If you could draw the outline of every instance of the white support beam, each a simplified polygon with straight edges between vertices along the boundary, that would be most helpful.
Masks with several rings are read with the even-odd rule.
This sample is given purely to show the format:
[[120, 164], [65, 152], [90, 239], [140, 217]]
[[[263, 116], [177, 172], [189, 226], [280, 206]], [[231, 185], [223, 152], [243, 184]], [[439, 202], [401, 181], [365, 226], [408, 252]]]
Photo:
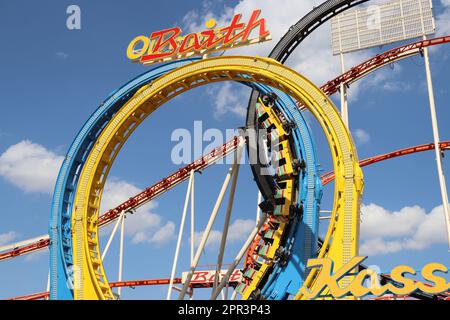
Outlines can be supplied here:
[[255, 227], [252, 231], [248, 238], [237, 255], [234, 261], [230, 264], [226, 274], [222, 279], [219, 285], [213, 294], [211, 299], [216, 299], [220, 292], [224, 287], [227, 283], [230, 277], [246, 252], [260, 229], [267, 218], [267, 214], [263, 212], [260, 222]]
[[172, 289], [174, 288], [173, 284], [176, 271], [179, 254], [183, 234], [186, 215], [189, 202], [189, 198], [191, 193], [191, 189], [193, 184], [193, 181], [194, 171], [191, 171], [189, 180], [188, 187], [185, 199], [183, 210], [178, 237], [173, 263], [171, 273], [169, 285], [166, 299], [169, 300], [171, 299]]
[[[446, 182], [442, 165], [442, 160], [441, 149], [439, 143], [440, 142], [438, 124], [436, 111], [434, 94], [433, 87], [429, 57], [428, 48], [424, 47], [423, 50], [425, 63], [425, 67], [427, 83], [432, 126], [435, 148], [435, 154], [437, 167], [437, 171], [439, 179], [440, 189], [443, 207], [445, 222], [446, 220], [446, 225], [448, 241], [449, 249], [450, 247], [450, 212]], [[423, 36], [424, 40], [426, 39], [426, 36]]]
[[[341, 108], [341, 117], [347, 129], [349, 128], [348, 108], [348, 104], [347, 89], [346, 85], [343, 81], [340, 85]], [[344, 55], [341, 51], [340, 55], [341, 65], [342, 74], [345, 73], [345, 68]]]
[[[119, 263], [118, 278], [118, 282], [122, 282], [123, 268], [123, 260], [124, 240], [124, 234], [125, 218], [125, 214], [122, 214], [121, 221], [120, 241], [119, 250]], [[120, 286], [117, 291], [118, 297], [120, 300], [122, 286], [121, 288]]]
[[260, 220], [261, 216], [261, 210], [259, 206], [260, 202], [261, 204], [262, 199], [262, 195], [260, 191], [259, 190], [258, 188], [257, 206], [256, 207], [256, 224], [258, 224]]
[[[200, 259], [203, 250], [209, 237], [211, 230], [216, 218], [224, 197], [225, 193], [227, 189], [233, 173], [235, 167], [236, 167], [234, 163], [229, 169], [212, 212], [206, 227], [204, 231], [199, 245], [196, 252], [193, 263], [187, 276], [184, 284], [178, 298], [179, 300], [183, 300], [188, 288], [193, 275]], [[239, 149], [243, 149], [240, 146], [244, 144], [244, 138], [240, 137], [238, 149], [236, 152], [239, 152]]]
[[[50, 272], [49, 270], [48, 275], [46, 288], [46, 292], [50, 292]], [[45, 300], [49, 300], [49, 296], [45, 298]]]
[[[242, 140], [241, 140], [238, 146], [237, 152], [235, 153], [233, 173], [232, 174], [232, 182], [229, 195], [227, 207], [223, 229], [220, 246], [214, 279], [212, 294], [217, 287], [219, 280], [220, 276], [220, 272], [222, 267], [224, 253], [229, 227], [234, 200], [235, 193], [238, 175], [239, 175], [240, 163], [241, 158], [244, 144]], [[224, 301], [225, 296], [222, 296]]]
[[194, 201], [195, 181], [195, 177], [193, 173], [192, 175], [192, 179], [191, 198], [191, 226], [190, 224], [191, 229], [190, 240], [190, 266], [192, 266], [193, 265], [195, 244], [195, 223], [194, 208], [195, 210]]
[[[42, 240], [47, 240], [49, 239], [49, 235], [47, 234], [45, 235], [41, 235], [41, 236], [25, 240], [6, 245], [0, 247], [0, 252], [13, 249], [32, 244], [38, 241]], [[41, 249], [45, 249], [44, 247]]]
[[105, 248], [102, 253], [101, 259], [104, 260], [108, 251], [112, 241], [114, 238], [117, 231], [118, 227], [122, 220], [124, 215], [124, 211], [122, 211], [119, 216], [114, 226], [110, 236], [105, 247]]

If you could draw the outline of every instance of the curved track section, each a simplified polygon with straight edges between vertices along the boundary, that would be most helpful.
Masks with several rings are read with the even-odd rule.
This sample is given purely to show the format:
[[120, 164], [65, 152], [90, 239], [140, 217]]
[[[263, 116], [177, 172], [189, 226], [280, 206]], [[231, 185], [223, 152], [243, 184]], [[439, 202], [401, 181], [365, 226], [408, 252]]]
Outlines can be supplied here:
[[349, 85], [375, 71], [387, 65], [421, 53], [423, 48], [443, 44], [450, 43], [450, 35], [419, 41], [411, 43], [392, 49], [377, 55], [350, 69], [346, 72], [325, 84], [321, 88], [327, 95], [331, 95], [337, 92], [342, 83]]
[[[396, 62], [403, 59], [404, 55], [408, 57], [419, 54], [421, 49], [425, 47], [449, 43], [450, 41], [450, 36], [445, 36], [417, 42], [409, 44], [387, 51], [372, 58], [348, 70], [348, 71], [323, 85], [321, 89], [329, 95], [336, 93], [341, 83], [349, 85], [372, 72], [377, 70], [388, 64]], [[34, 252], [37, 250], [43, 249], [49, 245], [49, 239], [42, 239], [25, 246], [17, 246], [18, 248], [4, 253], [0, 253], [0, 261], [6, 259], [19, 255]], [[104, 219], [105, 220], [116, 217], [120, 212], [120, 208], [118, 207], [105, 214], [111, 217], [101, 216], [99, 219], [101, 225]], [[156, 185], [150, 190], [145, 190], [144, 193], [139, 195], [139, 199], [133, 199], [134, 202], [142, 201], [144, 194], [153, 193], [153, 189], [158, 187]], [[160, 186], [164, 185], [163, 181], [161, 181]], [[210, 157], [213, 155], [207, 155]], [[399, 54], [403, 52], [404, 54]]]
[[[192, 163], [169, 176], [156, 183], [139, 194], [134, 196], [129, 200], [136, 199], [135, 203], [139, 199], [143, 202], [143, 195], [155, 194], [156, 197], [169, 189], [166, 189], [161, 191], [155, 192], [161, 186], [166, 185], [168, 181], [184, 181], [183, 172], [187, 172], [187, 177], [191, 170], [195, 170], [198, 164], [212, 163], [216, 156], [220, 155], [224, 156], [235, 149], [237, 137], [233, 138], [222, 146], [215, 149], [208, 154], [198, 159]], [[44, 249], [49, 246], [48, 236], [41, 236], [37, 241], [34, 239], [27, 240], [4, 247], [0, 248], [0, 260], [6, 260]], [[387, 160], [422, 152], [434, 150], [435, 146], [434, 143], [429, 143], [410, 147], [360, 160], [360, 166], [363, 167]], [[161, 284], [166, 284], [168, 281], [162, 283], [157, 280], [136, 280], [134, 281], [122, 281], [123, 286], [131, 286]], [[17, 300], [33, 300], [45, 298], [49, 296], [49, 292], [38, 293], [15, 297], [10, 299]], [[102, 215], [99, 219], [99, 222], [103, 216], [105, 222], [98, 225], [102, 226], [116, 219], [118, 216], [110, 216], [106, 218], [107, 213], [116, 211], [120, 207], [125, 207], [126, 201], [124, 203]], [[324, 186], [334, 180], [334, 172], [331, 171], [321, 176], [322, 182]], [[440, 150], [450, 150], [450, 141], [444, 141], [440, 143]], [[253, 261], [247, 261], [244, 265], [250, 265]], [[111, 287], [115, 287], [117, 283], [110, 283]], [[154, 197], [149, 197], [147, 201], [150, 201]], [[126, 208], [132, 210], [133, 206]], [[424, 298], [421, 295], [416, 298]], [[255, 251], [251, 249], [248, 251]]]
[[56, 183], [53, 195], [49, 232], [50, 238], [50, 271], [51, 299], [73, 299], [73, 294], [71, 290], [73, 286], [73, 265], [71, 215], [74, 197], [80, 173], [85, 163], [87, 156], [94, 146], [95, 141], [105, 126], [115, 114], [124, 104], [141, 86], [150, 82], [170, 70], [188, 63], [193, 60], [182, 60], [157, 67], [142, 75], [132, 80], [110, 95], [91, 116], [81, 129], [70, 147], [61, 167]]
[[[318, 220], [320, 203], [322, 195], [322, 186], [319, 177], [312, 135], [306, 121], [296, 106], [295, 102], [287, 95], [279, 90], [273, 89], [276, 98], [275, 103], [282, 111], [291, 124], [286, 127], [293, 127], [294, 145], [297, 155], [294, 170], [299, 177], [298, 182], [294, 183], [293, 191], [296, 199], [289, 210], [290, 219], [274, 256], [267, 257], [263, 254], [268, 245], [272, 245], [277, 234], [273, 229], [279, 225], [272, 218], [263, 231], [263, 236], [258, 238], [259, 248], [255, 254], [255, 259], [251, 266], [247, 265], [243, 273], [245, 281], [238, 287], [238, 292], [242, 294], [244, 299], [251, 298], [267, 297], [271, 299], [283, 299], [290, 293], [295, 293], [301, 286], [305, 277], [306, 261], [313, 256], [317, 251]], [[260, 101], [258, 105], [258, 118], [259, 126], [265, 128], [263, 121], [270, 112]], [[279, 183], [277, 189], [276, 198], [280, 191]]]
[[[398, 47], [377, 55], [366, 61], [352, 68], [343, 74], [328, 82], [320, 88], [329, 96], [336, 93], [342, 83], [348, 86], [364, 77], [388, 64], [419, 54], [420, 54], [422, 49], [426, 47], [450, 43], [450, 36], [444, 36], [415, 42]], [[245, 264], [246, 266], [254, 263], [255, 259], [255, 255], [254, 253], [258, 246], [261, 239], [259, 235], [253, 243], [248, 253]], [[256, 181], [267, 180], [266, 178], [260, 176]], [[305, 108], [301, 104], [297, 104], [301, 111]], [[328, 183], [331, 181], [324, 179], [323, 184]], [[266, 224], [263, 228], [268, 228]]]
[[[157, 195], [161, 192], [166, 191], [178, 183], [186, 179], [191, 170], [199, 170], [205, 168], [220, 156], [223, 156], [236, 148], [236, 139], [234, 139], [232, 143], [228, 143], [217, 150], [213, 150], [213, 152], [181, 170], [165, 179], [163, 182], [145, 190], [140, 194], [128, 200], [124, 203], [108, 212], [99, 218], [99, 225], [101, 226], [112, 221], [115, 218], [123, 211], [128, 211], [138, 207]], [[255, 87], [263, 92], [269, 92], [274, 91], [266, 86], [263, 87], [257, 83], [252, 86]], [[287, 159], [287, 157], [283, 156], [285, 161], [292, 162], [291, 159]], [[292, 190], [284, 190], [288, 194], [292, 194]], [[285, 207], [289, 209], [289, 205], [285, 206], [278, 206], [280, 209]], [[291, 99], [290, 104], [291, 108], [295, 105]], [[288, 213], [290, 210], [278, 209], [280, 212], [284, 210]], [[306, 122], [302, 123], [303, 128], [306, 126]], [[71, 251], [70, 248], [66, 248], [67, 251]], [[289, 187], [293, 186], [292, 182]], [[281, 201], [282, 197], [277, 200]], [[296, 132], [298, 136], [300, 132]], [[273, 250], [277, 249], [275, 246]]]
[[[275, 46], [268, 57], [284, 63], [297, 46], [311, 33], [320, 26], [334, 16], [352, 7], [368, 1], [369, 0], [328, 0], [312, 10], [295, 24], [288, 31]], [[253, 174], [265, 201], [273, 202], [276, 189], [272, 180], [260, 174], [262, 167], [261, 163], [252, 164]], [[257, 122], [255, 106], [258, 100], [259, 92], [252, 91], [247, 111], [247, 118], [246, 122], [247, 128], [253, 128], [257, 129]], [[257, 151], [248, 149], [249, 153]], [[250, 148], [251, 144], [246, 147]]]
[[333, 17], [353, 7], [368, 1], [370, 0], [328, 0], [312, 10], [294, 25], [290, 27], [288, 31], [281, 39], [272, 50], [269, 57], [283, 63], [287, 60], [290, 55], [305, 38], [324, 23]]
[[[385, 65], [420, 53], [423, 47], [438, 45], [450, 42], [450, 36], [445, 36], [409, 44], [393, 49], [378, 55], [352, 68], [342, 75], [330, 81], [321, 88], [330, 95], [336, 92], [342, 82], [349, 84], [354, 82], [373, 71], [377, 70]], [[63, 200], [73, 198], [73, 188], [77, 181], [77, 175], [72, 172], [79, 172], [81, 164], [73, 160], [73, 154], [78, 154], [77, 158], [80, 159], [80, 142], [78, 145], [74, 142], [65, 160], [58, 179], [57, 186], [64, 186], [64, 190], [57, 190], [65, 196], [58, 196], [55, 192], [52, 209], [52, 222], [55, 218], [54, 209], [59, 208], [64, 209], [64, 216], [67, 216], [67, 211], [71, 203]], [[14, 256], [42, 249], [49, 245], [50, 241], [46, 239], [32, 244], [0, 254], [0, 260], [7, 259]], [[67, 253], [57, 258], [60, 262], [57, 268], [66, 270], [67, 263], [62, 261], [61, 257], [67, 256], [70, 267], [70, 250], [67, 249], [70, 245], [70, 239], [64, 236], [64, 242], [68, 245], [59, 244], [62, 252]], [[65, 230], [65, 235], [70, 234], [70, 225], [67, 224], [67, 218], [62, 217], [60, 225], [52, 230]], [[80, 132], [79, 136], [83, 134], [90, 123], [90, 127], [93, 128], [105, 125], [101, 123], [94, 125], [89, 120]], [[57, 255], [57, 241], [53, 241], [52, 251], [53, 261]], [[52, 292], [55, 293], [57, 285], [53, 285], [56, 281], [52, 280]], [[65, 280], [58, 283], [62, 284], [62, 289], [67, 288]], [[73, 183], [69, 183], [69, 177], [73, 177]], [[52, 266], [51, 270], [55, 270], [55, 265], [52, 261]], [[137, 81], [144, 81], [141, 75]], [[52, 271], [52, 279], [55, 279], [54, 273]], [[92, 116], [98, 116], [98, 111]], [[100, 108], [104, 109], [105, 102]], [[72, 165], [71, 170], [66, 167]], [[65, 177], [62, 171], [65, 169]], [[58, 197], [61, 203], [58, 204]], [[120, 89], [115, 94], [116, 97]], [[82, 157], [86, 156], [87, 151]], [[107, 98], [106, 102], [110, 101]], [[136, 81], [136, 79], [130, 82]]]
[[[295, 255], [291, 256], [289, 251], [283, 254], [287, 254], [276, 267], [275, 275], [280, 275], [276, 281], [277, 276], [271, 278], [264, 290], [263, 297], [276, 298], [287, 298], [288, 287], [296, 287], [295, 282], [291, 282], [282, 274], [294, 273], [296, 269], [301, 271], [300, 282], [302, 284], [306, 273], [304, 266], [304, 260], [312, 257], [316, 251], [316, 242], [311, 240], [318, 238], [314, 236], [317, 232], [318, 228], [318, 218], [312, 214], [307, 210], [304, 215], [302, 220], [301, 226], [296, 233], [296, 237], [291, 237], [293, 249], [304, 253], [303, 259], [296, 259]], [[334, 16], [352, 7], [360, 4], [369, 0], [329, 0], [315, 8], [294, 25], [289, 30], [275, 46], [269, 56], [270, 57], [284, 63], [297, 46], [314, 30]], [[261, 174], [262, 166], [257, 158], [258, 162], [251, 166], [253, 174], [260, 190], [264, 198], [261, 208], [263, 209], [275, 205], [275, 197], [277, 190], [276, 186], [270, 178]], [[247, 111], [247, 118], [246, 122], [247, 128], [253, 128], [258, 129], [257, 118], [255, 111], [255, 106], [259, 95], [256, 91], [252, 91]], [[249, 154], [259, 154], [259, 144], [255, 144], [256, 150], [252, 150], [252, 144], [247, 144]], [[313, 195], [315, 192], [309, 183], [308, 187]], [[314, 194], [317, 198], [320, 195]], [[309, 247], [305, 248], [308, 243]], [[346, 260], [347, 256], [342, 259]], [[325, 254], [324, 250], [321, 254]]]
[[[295, 72], [269, 59], [242, 57], [227, 57], [210, 59], [193, 63], [186, 67], [179, 68], [143, 87], [121, 108], [101, 133], [83, 169], [77, 189], [73, 216], [74, 263], [83, 271], [78, 288], [74, 290], [75, 298], [92, 299], [113, 298], [100, 260], [97, 233], [97, 211], [101, 196], [101, 192], [112, 162], [123, 144], [140, 122], [162, 104], [184, 91], [207, 83], [231, 80], [247, 82], [258, 82], [279, 89], [305, 104], [327, 133], [335, 169], [339, 174], [336, 178], [336, 186], [333, 217], [321, 254], [332, 257], [338, 266], [349, 260], [357, 251], [358, 238], [347, 235], [358, 235], [359, 203], [362, 187], [362, 173], [357, 163], [357, 156], [351, 139], [331, 101], [310, 82]], [[331, 246], [332, 241], [339, 245]]]
[[[279, 111], [274, 100], [269, 106], [263, 103], [264, 98], [259, 101], [257, 106], [259, 121], [262, 128], [270, 131], [268, 140], [272, 142], [272, 145], [274, 140], [278, 144], [276, 151], [272, 150], [274, 160], [278, 162], [275, 176], [277, 177], [276, 182], [278, 190], [275, 196], [276, 205], [271, 211], [269, 216], [270, 222], [266, 231], [263, 237], [263, 243], [257, 253], [261, 261], [254, 264], [254, 268], [248, 269], [244, 271], [244, 277], [247, 281], [239, 286], [238, 291], [242, 294], [244, 299], [252, 297], [254, 291], [259, 287], [266, 277], [270, 275], [273, 264], [279, 259], [280, 254], [284, 251], [285, 239], [288, 230], [292, 225], [296, 225], [298, 221], [296, 212], [298, 203], [296, 192], [298, 185], [302, 185], [303, 175], [295, 167], [292, 154], [299, 151], [289, 138], [291, 134], [285, 118], [279, 114], [280, 110]], [[305, 151], [302, 144], [300, 150]], [[297, 181], [294, 176], [300, 176]], [[297, 134], [297, 129], [293, 133]]]
[[[15, 243], [5, 248], [0, 249], [0, 261], [8, 260], [13, 258], [42, 250], [49, 246], [49, 240], [48, 236], [39, 237], [39, 240], [31, 239], [25, 242], [30, 244]], [[182, 174], [183, 171], [190, 173], [183, 168], [175, 173], [161, 180], [152, 186], [146, 189], [142, 192], [129, 199], [133, 202], [138, 200], [142, 203], [149, 201], [169, 190], [165, 189], [159, 190], [160, 186], [166, 185], [168, 180], [176, 180], [180, 182], [170, 184], [170, 188], [187, 179], [188, 174]], [[416, 153], [434, 150], [435, 147], [434, 143], [429, 143], [406, 148], [392, 152], [371, 157], [364, 159], [359, 162], [361, 167], [366, 166], [391, 159]], [[120, 212], [119, 207], [124, 207], [128, 201], [105, 213], [99, 217], [99, 224], [100, 227], [113, 221], [118, 217], [115, 214], [108, 217], [105, 216], [111, 212]], [[321, 180], [323, 185], [330, 183], [334, 178], [334, 171], [331, 171], [321, 176]], [[225, 145], [233, 145], [236, 138], [229, 141], [221, 147], [221, 150], [227, 150], [224, 156], [236, 148], [227, 149]], [[440, 144], [440, 150], [450, 150], [450, 141], [442, 141]], [[248, 256], [244, 265], [249, 265], [253, 261]], [[125, 210], [133, 210], [137, 207], [130, 206]], [[195, 162], [203, 162], [199, 159], [189, 165], [193, 167]], [[144, 194], [150, 195], [144, 199]], [[211, 157], [211, 154], [206, 156]]]
[[[131, 95], [135, 92], [143, 85], [172, 69], [191, 61], [192, 60], [186, 60], [180, 62], [168, 64], [154, 69], [130, 82], [117, 91], [101, 105], [97, 111], [92, 115], [78, 135], [70, 149], [61, 170], [56, 187], [59, 191], [54, 193], [54, 197], [52, 215], [52, 226], [50, 233], [54, 239], [62, 238], [61, 242], [54, 241], [51, 251], [52, 269], [51, 281], [52, 285], [52, 298], [69, 299], [73, 296], [70, 288], [73, 281], [71, 271], [73, 262], [72, 253], [72, 244], [68, 236], [71, 234], [72, 230], [67, 218], [72, 207], [73, 197], [73, 191], [76, 187], [78, 182], [78, 177], [83, 167], [86, 157], [92, 148], [94, 140], [120, 106], [124, 104]], [[154, 190], [146, 190], [146, 192], [135, 198], [131, 199], [119, 207], [112, 210], [99, 219], [100, 226], [118, 215], [123, 210], [127, 210], [131, 207], [136, 207], [140, 205], [140, 201], [144, 200], [148, 198], [148, 192]], [[54, 212], [62, 209], [61, 219], [57, 220], [57, 226], [54, 227], [55, 216]], [[48, 243], [46, 242], [39, 243], [37, 248], [42, 248]], [[62, 234], [58, 234], [58, 230], [63, 230]], [[63, 200], [65, 199], [71, 199], [71, 201]]]

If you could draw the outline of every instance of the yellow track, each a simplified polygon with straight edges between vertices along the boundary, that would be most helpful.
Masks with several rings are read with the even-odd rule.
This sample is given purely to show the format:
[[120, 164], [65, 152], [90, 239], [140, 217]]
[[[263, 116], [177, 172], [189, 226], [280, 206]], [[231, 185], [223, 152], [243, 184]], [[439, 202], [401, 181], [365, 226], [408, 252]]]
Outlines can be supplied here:
[[274, 221], [279, 223], [274, 223], [274, 228], [269, 229], [270, 236], [267, 236], [267, 232], [262, 238], [263, 241], [262, 246], [258, 251], [258, 255], [264, 260], [258, 269], [249, 269], [244, 272], [244, 276], [251, 282], [247, 285], [243, 282], [238, 286], [237, 291], [242, 295], [242, 299], [247, 300], [258, 287], [260, 283], [273, 264], [276, 253], [278, 249], [289, 219], [290, 211], [290, 206], [293, 200], [293, 183], [294, 181], [291, 151], [289, 145], [287, 132], [284, 129], [281, 121], [271, 107], [267, 106], [259, 99], [256, 108], [259, 122], [261, 122], [262, 127], [266, 129], [272, 129], [270, 133], [271, 141], [278, 141], [278, 151], [274, 153], [274, 157], [277, 161], [284, 159], [286, 163], [277, 167], [276, 174], [284, 185], [284, 188], [279, 190], [276, 195], [276, 199], [283, 199], [283, 203], [275, 206], [274, 212], [268, 212]]
[[[360, 204], [360, 198], [363, 187], [362, 173], [358, 163], [358, 159], [352, 140], [332, 102], [311, 82], [296, 72], [271, 59], [247, 57], [219, 57], [199, 61], [174, 70], [140, 89], [117, 113], [104, 129], [95, 144], [81, 173], [75, 199], [74, 211], [72, 215], [74, 267], [81, 269], [81, 277], [75, 277], [74, 290], [74, 299], [113, 299], [113, 295], [108, 283], [101, 260], [98, 239], [98, 212], [103, 189], [108, 174], [114, 160], [124, 143], [138, 125], [150, 114], [170, 99], [183, 92], [208, 83], [226, 81], [248, 81], [262, 83], [280, 89], [305, 105], [320, 123], [327, 137], [332, 155], [336, 177], [332, 219], [320, 255], [331, 257], [337, 269], [358, 253]], [[310, 289], [314, 282], [314, 273], [311, 273], [308, 282]]]

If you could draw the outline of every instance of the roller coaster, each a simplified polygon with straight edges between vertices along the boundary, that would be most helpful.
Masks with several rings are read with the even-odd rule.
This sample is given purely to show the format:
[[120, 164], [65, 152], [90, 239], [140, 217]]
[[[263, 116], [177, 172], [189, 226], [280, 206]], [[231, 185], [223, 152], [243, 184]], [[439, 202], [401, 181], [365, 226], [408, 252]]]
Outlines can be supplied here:
[[[287, 59], [313, 31], [332, 18], [369, 0], [327, 0], [294, 24], [275, 46], [268, 57], [220, 56], [205, 58], [187, 58], [160, 64], [122, 86], [105, 99], [85, 123], [73, 141], [64, 159], [54, 188], [48, 234], [0, 248], [0, 262], [49, 248], [50, 252], [49, 287], [47, 291], [11, 298], [17, 300], [57, 299], [68, 300], [113, 300], [117, 298], [111, 288], [181, 284], [178, 300], [192, 294], [194, 286], [191, 281], [226, 190], [232, 182], [226, 218], [229, 223], [240, 158], [246, 147], [248, 155], [264, 155], [250, 160], [253, 176], [260, 193], [259, 207], [261, 214], [252, 232], [223, 277], [216, 275], [213, 282], [203, 286], [212, 288], [211, 298], [216, 300], [226, 286], [234, 287], [233, 299], [239, 294], [244, 299], [267, 299], [271, 300], [304, 299], [300, 287], [314, 289], [318, 284], [318, 269], [309, 270], [307, 264], [311, 258], [330, 258], [337, 270], [348, 263], [359, 251], [360, 204], [365, 184], [361, 168], [391, 159], [427, 151], [443, 153], [450, 148], [450, 141], [419, 145], [371, 157], [360, 161], [350, 133], [330, 97], [343, 87], [347, 87], [387, 65], [423, 53], [424, 48], [450, 43], [450, 35], [408, 43], [372, 57], [319, 87], [300, 74], [284, 65]], [[145, 119], [160, 107], [179, 95], [194, 88], [229, 80], [249, 87], [252, 91], [248, 105], [245, 126], [232, 139], [164, 178], [102, 215], [99, 211], [104, 187], [111, 167], [126, 141]], [[114, 234], [126, 215], [189, 179], [189, 187], [194, 174], [207, 169], [221, 159], [233, 154], [234, 158], [196, 253], [191, 255], [191, 268], [184, 279], [178, 277], [110, 282], [103, 266], [103, 257], [109, 246], [101, 250], [98, 229], [114, 223]], [[334, 169], [321, 175], [312, 131], [305, 116], [306, 112], [312, 114], [322, 129], [328, 143]], [[334, 182], [333, 206], [328, 217], [325, 236], [319, 238], [321, 203], [325, 185]], [[450, 293], [430, 294], [415, 292], [407, 297], [419, 299], [449, 299]], [[242, 270], [242, 281], [230, 284], [229, 277], [237, 269]], [[356, 275], [350, 274], [340, 278], [339, 285], [348, 286]], [[381, 274], [381, 282], [396, 283], [389, 274]], [[225, 246], [227, 230], [223, 230], [221, 247]], [[221, 270], [223, 256], [219, 259], [216, 271]]]

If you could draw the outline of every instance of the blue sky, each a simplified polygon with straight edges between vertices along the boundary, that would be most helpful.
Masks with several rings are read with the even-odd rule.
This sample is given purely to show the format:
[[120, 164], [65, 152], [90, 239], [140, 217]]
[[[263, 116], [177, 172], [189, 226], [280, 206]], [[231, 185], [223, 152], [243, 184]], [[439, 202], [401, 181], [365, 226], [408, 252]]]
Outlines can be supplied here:
[[[129, 62], [125, 53], [129, 41], [136, 36], [180, 24], [186, 30], [198, 30], [209, 17], [214, 16], [220, 22], [228, 21], [233, 12], [248, 13], [259, 6], [274, 40], [266, 44], [231, 51], [227, 54], [266, 55], [284, 32], [319, 1], [279, 1], [273, 6], [274, 1], [133, 1], [120, 3], [103, 1], [43, 1], [39, 3], [28, 1], [0, 2], [1, 79], [0, 126], [0, 191], [2, 203], [0, 233], [0, 246], [47, 233], [52, 187], [61, 160], [82, 124], [110, 92], [148, 69]], [[441, 202], [433, 152], [429, 152], [387, 161], [364, 169], [365, 182], [361, 247], [369, 253], [369, 263], [379, 265], [383, 272], [398, 264], [408, 264], [418, 269], [431, 261], [449, 264], [442, 210], [438, 208]], [[192, 90], [163, 106], [138, 128], [123, 148], [111, 171], [103, 205], [107, 209], [179, 168], [170, 159], [172, 146], [171, 133], [178, 128], [193, 130], [195, 120], [203, 120], [203, 129], [212, 128], [224, 129], [242, 127], [249, 90], [236, 84], [220, 84]], [[350, 128], [354, 136], [360, 159], [414, 145], [432, 142], [432, 135], [423, 61], [421, 57], [414, 57], [381, 70], [350, 88]], [[169, 277], [186, 187], [184, 183], [156, 200], [128, 219], [125, 252], [124, 279]], [[339, 60], [330, 53], [330, 26], [326, 23], [298, 48], [286, 64], [311, 78], [318, 86], [340, 73]], [[43, 252], [0, 263], [0, 298], [43, 291], [47, 282], [48, 252]], [[242, 166], [233, 215], [233, 239], [224, 259], [229, 262], [237, 251], [254, 218], [257, 192], [248, 166]], [[449, 45], [431, 50], [431, 60], [441, 140], [450, 140], [449, 79]], [[226, 165], [216, 165], [196, 178], [196, 232], [203, 230], [227, 169]], [[439, 34], [450, 34], [450, 2], [433, 0]], [[123, 299], [165, 298], [166, 287], [123, 289]], [[314, 119], [310, 118], [323, 171], [331, 169], [328, 146]], [[68, 30], [66, 9], [72, 3], [81, 7], [81, 30]], [[110, 281], [117, 280], [117, 240], [104, 262]], [[392, 45], [348, 55], [345, 60], [348, 68]], [[217, 243], [213, 241], [202, 257], [200, 270], [216, 262]], [[186, 235], [178, 274], [188, 266], [188, 239]], [[326, 188], [323, 209], [331, 210], [332, 184]], [[215, 226], [214, 240], [220, 238], [223, 210]], [[444, 159], [444, 169], [449, 176], [449, 156]], [[208, 293], [197, 291], [199, 298]]]

